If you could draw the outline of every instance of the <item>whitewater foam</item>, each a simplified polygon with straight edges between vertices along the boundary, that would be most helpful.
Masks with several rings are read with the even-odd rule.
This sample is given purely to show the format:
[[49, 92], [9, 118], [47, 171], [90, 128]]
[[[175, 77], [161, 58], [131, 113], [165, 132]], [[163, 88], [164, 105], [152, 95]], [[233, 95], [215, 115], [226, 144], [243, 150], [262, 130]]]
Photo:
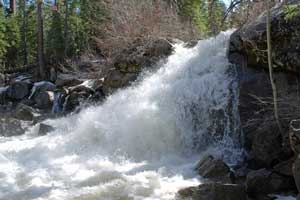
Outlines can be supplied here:
[[[234, 81], [226, 55], [230, 32], [222, 33], [217, 37], [201, 41], [193, 48], [185, 48], [183, 43], [174, 45], [175, 51], [159, 69], [154, 73], [147, 75], [131, 87], [119, 91], [110, 97], [100, 106], [93, 106], [83, 110], [78, 114], [55, 120], [45, 122], [55, 127], [55, 131], [43, 137], [36, 137], [37, 127], [32, 127], [24, 136], [8, 138], [0, 138], [0, 200], [61, 200], [76, 199], [81, 200], [150, 199], [173, 199], [178, 189], [199, 184], [200, 180], [193, 170], [195, 162], [199, 159], [200, 152], [211, 145], [225, 144], [227, 150], [232, 149], [230, 159], [232, 160], [234, 150], [236, 143], [232, 136], [238, 134], [236, 127], [238, 123], [230, 115], [226, 115], [230, 102], [237, 97], [231, 88]], [[211, 122], [216, 112], [221, 114], [217, 125]], [[235, 113], [235, 108], [230, 110]]]

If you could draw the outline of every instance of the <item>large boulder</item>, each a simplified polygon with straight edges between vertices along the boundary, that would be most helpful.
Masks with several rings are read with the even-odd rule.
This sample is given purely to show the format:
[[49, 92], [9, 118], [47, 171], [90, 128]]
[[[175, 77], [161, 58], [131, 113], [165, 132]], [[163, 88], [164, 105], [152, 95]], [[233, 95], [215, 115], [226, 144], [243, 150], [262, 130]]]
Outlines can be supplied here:
[[34, 83], [31, 93], [31, 94], [29, 98], [33, 98], [36, 95], [38, 95], [38, 93], [43, 92], [50, 91], [54, 91], [56, 89], [56, 85], [53, 84], [53, 83], [46, 81], [40, 81], [42, 82], [38, 82]]
[[261, 169], [254, 171], [250, 172], [247, 176], [246, 184], [246, 188], [249, 195], [253, 197], [258, 196], [264, 194], [280, 193], [289, 191], [295, 189], [295, 184], [293, 178], [289, 177], [270, 171], [266, 169]]
[[25, 121], [33, 121], [34, 117], [34, 112], [33, 108], [30, 107], [23, 104], [19, 104], [16, 108], [15, 110], [14, 117], [17, 119]]
[[244, 137], [245, 147], [251, 157], [249, 158], [251, 162], [251, 168], [256, 169], [264, 167], [271, 167], [279, 162], [286, 160], [293, 155], [288, 141], [289, 125], [290, 120], [296, 118], [298, 115], [299, 100], [298, 85], [300, 78], [297, 74], [280, 72], [275, 73], [278, 98], [278, 112], [282, 128], [281, 131], [274, 117], [273, 96], [268, 72], [263, 69], [252, 68], [248, 66], [239, 65], [237, 67], [238, 71], [239, 93], [239, 113], [241, 125]]
[[177, 197], [176, 199], [181, 200], [245, 200], [248, 198], [247, 197], [244, 186], [235, 184], [210, 183], [205, 183], [196, 187], [192, 187], [183, 189], [178, 192]]
[[[300, 16], [296, 15], [295, 7], [299, 6], [300, 0], [289, 0], [284, 3], [275, 7], [271, 11], [271, 29], [272, 51], [273, 54], [272, 59], [274, 64], [274, 68], [294, 72], [300, 72], [300, 57], [299, 53], [300, 43], [299, 31], [300, 27]], [[232, 35], [229, 50], [230, 52], [229, 57], [230, 61], [240, 63], [243, 59], [249, 65], [261, 68], [261, 67], [268, 68], [266, 51], [267, 47], [266, 32], [266, 12], [250, 23], [243, 27]]]
[[53, 105], [54, 97], [54, 92], [52, 91], [41, 91], [37, 93], [36, 93], [33, 98], [34, 102], [35, 102], [35, 106], [40, 109], [51, 109]]
[[210, 155], [209, 155], [207, 156], [206, 156], [197, 163], [196, 170], [197, 170], [199, 175], [205, 178], [207, 178], [215, 180], [221, 180], [226, 182], [230, 181], [229, 179], [230, 173], [230, 169], [228, 165], [221, 159], [216, 158]]
[[54, 97], [54, 91], [56, 88], [56, 87], [53, 83], [46, 81], [43, 81], [35, 83], [32, 89], [29, 99], [33, 100], [37, 108], [44, 109], [48, 109], [52, 108]]
[[249, 164], [253, 169], [261, 167], [266, 167], [264, 166], [270, 167], [279, 162], [282, 151], [281, 140], [281, 135], [279, 131], [273, 131], [278, 129], [277, 128], [276, 124], [272, 126], [272, 125], [267, 124], [269, 123], [267, 122], [261, 124], [261, 126], [257, 128], [255, 133], [253, 135], [251, 147], [251, 150], [249, 154]]
[[7, 92], [7, 96], [11, 99], [16, 100], [21, 100], [29, 96], [32, 86], [33, 85], [29, 82], [25, 81], [16, 81], [9, 85]]

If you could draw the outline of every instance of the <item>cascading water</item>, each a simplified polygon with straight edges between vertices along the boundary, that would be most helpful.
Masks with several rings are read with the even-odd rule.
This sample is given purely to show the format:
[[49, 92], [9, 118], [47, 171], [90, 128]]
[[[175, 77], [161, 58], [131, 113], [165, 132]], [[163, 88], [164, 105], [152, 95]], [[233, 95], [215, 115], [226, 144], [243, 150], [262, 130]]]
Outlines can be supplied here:
[[[199, 184], [200, 181], [193, 170], [194, 165], [203, 149], [213, 145], [216, 151], [228, 150], [234, 147], [235, 141], [232, 136], [237, 135], [238, 118], [234, 107], [237, 96], [234, 89], [235, 85], [233, 76], [226, 55], [227, 44], [230, 33], [221, 33], [218, 37], [199, 42], [194, 48], [185, 48], [183, 43], [175, 45], [175, 53], [154, 73], [145, 75], [143, 79], [131, 87], [119, 91], [110, 97], [100, 106], [88, 108], [75, 115], [55, 120], [50, 120], [46, 122], [55, 127], [55, 131], [50, 133], [46, 136], [36, 137], [36, 127], [32, 127], [23, 137], [0, 138], [0, 200], [71, 200], [162, 199], [173, 199], [178, 189]], [[228, 158], [233, 158], [236, 151], [232, 149]]]

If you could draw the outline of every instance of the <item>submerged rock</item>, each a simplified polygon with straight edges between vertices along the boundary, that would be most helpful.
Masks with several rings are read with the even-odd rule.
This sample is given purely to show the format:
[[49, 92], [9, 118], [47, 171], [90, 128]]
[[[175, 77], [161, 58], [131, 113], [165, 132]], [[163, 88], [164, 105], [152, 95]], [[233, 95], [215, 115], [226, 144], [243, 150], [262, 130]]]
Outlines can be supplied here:
[[244, 186], [235, 184], [210, 183], [205, 183], [196, 187], [192, 187], [183, 189], [179, 191], [176, 199], [181, 200], [245, 200], [247, 199], [246, 192]]
[[43, 136], [46, 135], [51, 132], [55, 130], [54, 129], [52, 126], [42, 123], [41, 123], [37, 126], [39, 126], [38, 133], [39, 136]]

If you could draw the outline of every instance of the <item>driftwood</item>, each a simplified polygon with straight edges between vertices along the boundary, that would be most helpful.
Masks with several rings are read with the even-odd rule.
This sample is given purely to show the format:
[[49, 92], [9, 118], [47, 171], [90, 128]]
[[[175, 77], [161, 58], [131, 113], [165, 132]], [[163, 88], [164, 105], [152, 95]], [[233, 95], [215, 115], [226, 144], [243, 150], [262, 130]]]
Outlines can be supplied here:
[[27, 65], [16, 68], [1, 70], [0, 73], [7, 74], [19, 73], [26, 72], [35, 68], [37, 68], [37, 64], [30, 64], [28, 65]]

